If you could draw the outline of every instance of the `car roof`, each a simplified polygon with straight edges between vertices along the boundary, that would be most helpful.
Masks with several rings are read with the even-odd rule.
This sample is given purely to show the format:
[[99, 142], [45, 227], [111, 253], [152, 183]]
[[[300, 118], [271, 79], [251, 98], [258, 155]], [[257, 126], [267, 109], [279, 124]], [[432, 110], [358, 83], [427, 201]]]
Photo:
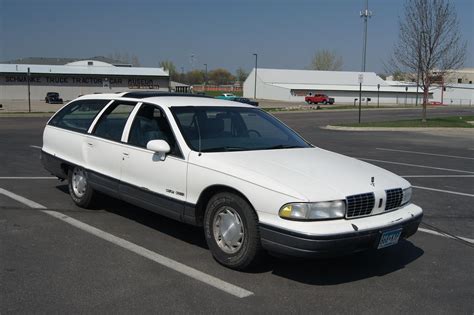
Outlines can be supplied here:
[[[103, 99], [118, 100], [142, 102], [152, 103], [167, 107], [190, 106], [195, 106], [236, 107], [256, 108], [255, 107], [247, 104], [203, 96], [191, 94], [167, 93], [168, 92], [158, 93], [150, 93], [146, 94], [146, 92], [141, 95], [136, 92], [123, 92], [119, 93], [104, 93], [90, 94], [81, 96], [76, 99]], [[140, 96], [138, 97], [129, 97], [131, 96]]]

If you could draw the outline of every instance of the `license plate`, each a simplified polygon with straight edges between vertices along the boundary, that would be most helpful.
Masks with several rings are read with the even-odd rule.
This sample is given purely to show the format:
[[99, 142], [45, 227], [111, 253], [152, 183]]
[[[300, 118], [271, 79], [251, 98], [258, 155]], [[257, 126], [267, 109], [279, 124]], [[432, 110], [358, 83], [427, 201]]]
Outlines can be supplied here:
[[379, 243], [377, 248], [379, 249], [383, 248], [397, 244], [403, 229], [401, 227], [400, 229], [387, 231], [382, 233]]

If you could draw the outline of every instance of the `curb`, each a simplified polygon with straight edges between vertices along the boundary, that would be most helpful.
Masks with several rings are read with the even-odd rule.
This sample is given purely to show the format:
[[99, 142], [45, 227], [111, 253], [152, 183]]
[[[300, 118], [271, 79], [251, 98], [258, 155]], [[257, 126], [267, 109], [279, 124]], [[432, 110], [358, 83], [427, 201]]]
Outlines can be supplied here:
[[0, 112], [0, 118], [31, 118], [46, 117], [50, 117], [55, 114], [53, 113], [55, 112], [47, 113], [34, 113], [36, 112], [28, 113], [16, 113]]
[[329, 125], [325, 126], [321, 126], [320, 129], [330, 130], [343, 131], [391, 131], [389, 132], [396, 131], [403, 131], [407, 132], [408, 131], [412, 132], [413, 131], [417, 132], [432, 131], [459, 131], [463, 130], [472, 132], [474, 135], [474, 128], [467, 128], [445, 127], [350, 127], [338, 126]]

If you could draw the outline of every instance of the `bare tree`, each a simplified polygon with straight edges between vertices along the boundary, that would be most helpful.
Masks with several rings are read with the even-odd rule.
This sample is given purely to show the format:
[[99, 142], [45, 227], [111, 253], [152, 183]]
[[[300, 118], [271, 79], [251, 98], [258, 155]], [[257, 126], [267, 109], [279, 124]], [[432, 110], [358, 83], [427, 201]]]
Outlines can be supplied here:
[[132, 66], [137, 67], [141, 66], [140, 65], [140, 62], [138, 56], [136, 55], [132, 55], [131, 60], [131, 62]]
[[394, 48], [393, 56], [389, 63], [394, 70], [413, 74], [417, 74], [416, 81], [420, 83], [423, 94], [423, 102], [422, 121], [426, 123], [426, 109], [430, 87], [432, 83], [441, 81], [448, 71], [459, 68], [463, 63], [466, 51], [466, 42], [461, 39], [457, 15], [453, 4], [448, 0], [406, 0], [403, 19], [399, 20], [399, 39]]
[[326, 49], [318, 50], [313, 57], [311, 64], [311, 70], [320, 70], [337, 71], [342, 69], [343, 62], [342, 57], [338, 55], [335, 51], [330, 51]]
[[236, 77], [238, 82], [242, 85], [243, 85], [243, 83], [246, 79], [248, 76], [250, 74], [241, 67], [239, 67], [236, 71]]

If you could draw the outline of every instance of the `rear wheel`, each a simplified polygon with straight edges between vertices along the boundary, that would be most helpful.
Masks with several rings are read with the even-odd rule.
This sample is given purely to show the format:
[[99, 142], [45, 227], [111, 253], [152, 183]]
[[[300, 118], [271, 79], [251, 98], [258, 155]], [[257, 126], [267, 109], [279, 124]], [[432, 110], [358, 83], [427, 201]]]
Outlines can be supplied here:
[[87, 179], [87, 175], [84, 169], [76, 166], [69, 169], [68, 174], [68, 186], [70, 195], [72, 199], [77, 205], [81, 207], [86, 208], [90, 207], [92, 203], [94, 194], [94, 190], [90, 186]]
[[257, 264], [261, 259], [263, 254], [258, 227], [257, 216], [249, 204], [241, 197], [233, 193], [222, 192], [212, 197], [208, 203], [204, 219], [204, 228], [206, 240], [210, 250], [215, 259], [224, 266], [234, 269], [241, 270]]

